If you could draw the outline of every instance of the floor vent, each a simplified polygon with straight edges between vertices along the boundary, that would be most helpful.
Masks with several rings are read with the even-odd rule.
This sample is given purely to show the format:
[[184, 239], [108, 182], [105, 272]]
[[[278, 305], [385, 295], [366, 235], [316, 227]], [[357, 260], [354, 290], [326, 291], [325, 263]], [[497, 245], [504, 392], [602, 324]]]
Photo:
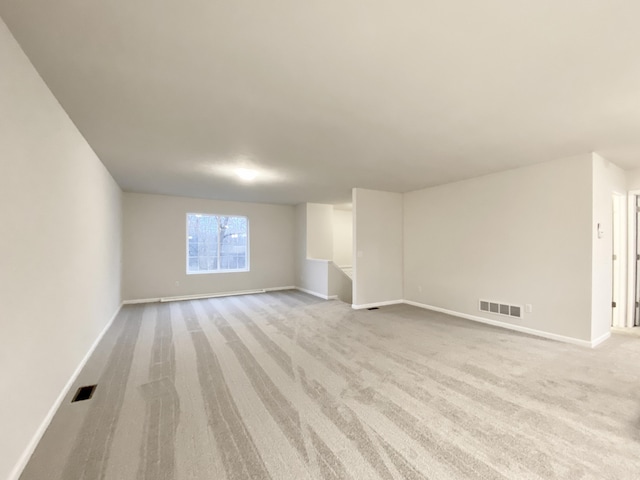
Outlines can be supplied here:
[[97, 386], [98, 385], [92, 385], [88, 386], [83, 386], [79, 388], [73, 398], [72, 403], [75, 402], [87, 400], [91, 398]]
[[367, 310], [377, 310], [380, 308], [378, 307], [369, 307], [371, 308], [367, 308]]
[[522, 310], [521, 306], [511, 305], [488, 301], [484, 300], [479, 300], [479, 307], [480, 311], [485, 312], [506, 316], [514, 317], [518, 318], [522, 318]]

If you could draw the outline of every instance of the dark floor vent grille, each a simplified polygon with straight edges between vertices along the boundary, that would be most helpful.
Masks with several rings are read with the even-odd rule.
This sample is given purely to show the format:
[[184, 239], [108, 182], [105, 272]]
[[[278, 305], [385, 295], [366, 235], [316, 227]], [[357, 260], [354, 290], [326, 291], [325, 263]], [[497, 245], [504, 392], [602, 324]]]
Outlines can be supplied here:
[[89, 386], [83, 386], [79, 388], [73, 398], [72, 403], [75, 402], [87, 400], [92, 397], [97, 385], [91, 385]]

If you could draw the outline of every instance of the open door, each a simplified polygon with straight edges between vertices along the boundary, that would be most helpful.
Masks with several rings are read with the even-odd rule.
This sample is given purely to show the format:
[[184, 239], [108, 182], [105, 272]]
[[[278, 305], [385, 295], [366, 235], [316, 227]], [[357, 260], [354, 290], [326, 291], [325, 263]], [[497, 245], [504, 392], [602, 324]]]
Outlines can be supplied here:
[[626, 196], [614, 193], [612, 197], [612, 305], [612, 310], [611, 325], [615, 327], [623, 327], [625, 324], [625, 315], [626, 283], [625, 274], [626, 270], [625, 261], [626, 257], [624, 248], [625, 246], [625, 214], [626, 210], [625, 206]]
[[618, 246], [620, 234], [618, 217], [619, 213], [618, 203], [616, 195], [614, 195], [612, 204], [613, 206], [612, 251], [613, 252], [612, 259], [612, 312], [611, 325], [616, 327], [619, 323], [618, 315], [620, 310], [619, 306], [621, 305], [619, 296], [620, 286], [618, 281], [619, 277], [620, 263], [620, 252]]
[[635, 198], [635, 271], [635, 298], [634, 321], [634, 326], [640, 326], [640, 274], [640, 237], [639, 233], [640, 221], [640, 196], [636, 195]]

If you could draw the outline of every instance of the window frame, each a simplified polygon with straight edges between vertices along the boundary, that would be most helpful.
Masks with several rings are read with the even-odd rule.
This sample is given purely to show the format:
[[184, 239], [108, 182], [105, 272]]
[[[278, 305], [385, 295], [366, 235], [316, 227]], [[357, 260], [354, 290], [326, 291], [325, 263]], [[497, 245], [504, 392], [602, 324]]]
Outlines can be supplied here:
[[[201, 275], [216, 274], [239, 273], [245, 273], [250, 272], [250, 221], [248, 216], [244, 215], [193, 212], [187, 212], [185, 215], [185, 247], [186, 263], [185, 267], [187, 275]], [[198, 271], [189, 271], [189, 217], [193, 215], [216, 217], [232, 217], [245, 219], [246, 223], [246, 260], [245, 258], [246, 267], [241, 269], [233, 269]]]

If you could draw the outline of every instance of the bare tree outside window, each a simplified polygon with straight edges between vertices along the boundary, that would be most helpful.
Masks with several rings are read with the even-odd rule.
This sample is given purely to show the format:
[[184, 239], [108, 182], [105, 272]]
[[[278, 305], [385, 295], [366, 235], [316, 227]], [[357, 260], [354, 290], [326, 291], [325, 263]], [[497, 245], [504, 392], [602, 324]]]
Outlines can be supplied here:
[[249, 271], [248, 246], [248, 221], [247, 217], [201, 214], [187, 214], [187, 273], [207, 273]]

